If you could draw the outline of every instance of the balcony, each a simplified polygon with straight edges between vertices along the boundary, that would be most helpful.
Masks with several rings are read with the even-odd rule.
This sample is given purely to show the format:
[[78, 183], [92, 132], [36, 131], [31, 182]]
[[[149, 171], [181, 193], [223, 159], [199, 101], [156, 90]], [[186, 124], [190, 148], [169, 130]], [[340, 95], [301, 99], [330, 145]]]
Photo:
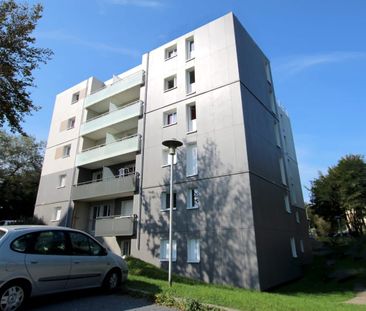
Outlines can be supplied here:
[[84, 150], [76, 156], [76, 166], [83, 166], [87, 168], [93, 169], [102, 166], [113, 165], [121, 162], [125, 162], [129, 160], [133, 160], [135, 156], [135, 152], [140, 151], [140, 135], [136, 134], [132, 136], [125, 137], [114, 142], [107, 144], [103, 144]]
[[113, 126], [115, 131], [122, 131], [123, 128], [127, 128], [132, 127], [130, 123], [134, 124], [131, 119], [136, 118], [142, 115], [142, 108], [143, 106], [142, 101], [138, 101], [122, 107], [117, 110], [112, 111], [98, 116], [87, 121], [81, 125], [80, 134], [82, 136], [87, 136], [93, 139], [97, 139], [101, 136], [105, 136], [105, 132], [107, 131], [107, 128]]
[[108, 237], [121, 236], [130, 237], [135, 235], [136, 231], [136, 218], [133, 216], [112, 216], [108, 217], [102, 217], [96, 219], [95, 230], [95, 237]]
[[133, 88], [144, 84], [144, 72], [145, 71], [141, 70], [137, 72], [119, 80], [110, 85], [104, 87], [96, 91], [85, 98], [84, 109], [90, 107], [97, 103], [112, 97], [118, 94]]
[[92, 181], [81, 183], [73, 186], [72, 192], [71, 196], [72, 200], [79, 201], [94, 201], [108, 199], [112, 199], [125, 196], [131, 195], [135, 192], [136, 188], [136, 178], [134, 173], [130, 175], [121, 177], [117, 176], [111, 178]]

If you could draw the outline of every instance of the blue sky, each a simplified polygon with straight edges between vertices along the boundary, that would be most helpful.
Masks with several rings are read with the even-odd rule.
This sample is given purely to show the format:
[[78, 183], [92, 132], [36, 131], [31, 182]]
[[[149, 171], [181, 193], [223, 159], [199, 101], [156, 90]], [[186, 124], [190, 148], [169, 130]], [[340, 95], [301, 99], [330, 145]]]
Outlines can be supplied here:
[[239, 0], [192, 1], [188, 0], [38, 0], [29, 3], [41, 2], [44, 6], [44, 13], [35, 32], [38, 46], [51, 48], [55, 54], [50, 62], [35, 73], [37, 88], [32, 89], [32, 100], [43, 108], [26, 119], [25, 130], [38, 139], [47, 140], [54, 101], [56, 94], [91, 76], [106, 80], [140, 63], [142, 54], [231, 11], [236, 15], [244, 26], [271, 61], [276, 95], [291, 117], [301, 177], [306, 201], [308, 197], [305, 187], [309, 187], [309, 182], [330, 166], [336, 164], [340, 157], [350, 153], [366, 154], [366, 86], [366, 1], [360, 0], [257, 0], [253, 1]]

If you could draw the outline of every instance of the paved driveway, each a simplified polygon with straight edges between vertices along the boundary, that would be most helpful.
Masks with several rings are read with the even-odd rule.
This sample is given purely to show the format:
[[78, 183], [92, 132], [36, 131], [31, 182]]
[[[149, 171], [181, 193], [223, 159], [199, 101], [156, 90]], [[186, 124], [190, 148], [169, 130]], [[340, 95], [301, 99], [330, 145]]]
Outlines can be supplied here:
[[69, 293], [64, 293], [47, 296], [31, 298], [26, 309], [26, 310], [33, 311], [101, 311], [105, 310], [124, 311], [130, 310], [147, 311], [169, 311], [174, 309], [158, 306], [145, 299], [139, 298], [134, 298], [124, 294], [102, 294], [97, 290], [88, 290], [86, 291], [81, 291]]

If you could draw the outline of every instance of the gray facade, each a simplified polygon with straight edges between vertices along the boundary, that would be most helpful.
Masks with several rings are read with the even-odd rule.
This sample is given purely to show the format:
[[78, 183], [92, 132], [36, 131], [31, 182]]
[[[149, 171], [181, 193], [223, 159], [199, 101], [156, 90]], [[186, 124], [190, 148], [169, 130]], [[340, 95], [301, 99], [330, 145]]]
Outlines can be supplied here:
[[[169, 166], [166, 149], [162, 145], [162, 140], [174, 138], [183, 141], [183, 146], [178, 149], [174, 175], [174, 197], [175, 205], [173, 223], [174, 256], [173, 272], [214, 283], [264, 290], [300, 276], [302, 265], [312, 259], [307, 230], [307, 222], [290, 122], [284, 110], [276, 103], [269, 61], [231, 13], [143, 55], [141, 65], [104, 83], [92, 78], [62, 93], [56, 101], [35, 213], [49, 222], [71, 226], [88, 231], [103, 239], [115, 251], [137, 257], [161, 267], [167, 267], [168, 210], [166, 204], [169, 193]], [[66, 116], [59, 117], [59, 106], [85, 88], [85, 94]], [[73, 134], [60, 135], [59, 125], [67, 116], [76, 118]], [[72, 141], [70, 156], [59, 160], [57, 146], [63, 146]], [[54, 185], [60, 182], [60, 175], [66, 175], [65, 185], [61, 188]]]

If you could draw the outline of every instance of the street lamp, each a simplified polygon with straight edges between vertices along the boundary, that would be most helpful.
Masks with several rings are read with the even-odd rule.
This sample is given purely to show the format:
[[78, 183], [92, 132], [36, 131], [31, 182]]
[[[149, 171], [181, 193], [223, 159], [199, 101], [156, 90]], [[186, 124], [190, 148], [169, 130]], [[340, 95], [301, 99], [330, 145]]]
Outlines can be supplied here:
[[170, 171], [170, 202], [169, 207], [170, 205], [169, 214], [169, 257], [168, 278], [169, 285], [171, 288], [172, 282], [172, 248], [173, 250], [172, 243], [172, 234], [173, 212], [173, 168], [174, 156], [177, 148], [183, 145], [182, 142], [179, 141], [175, 139], [170, 139], [172, 140], [166, 140], [162, 142], [163, 145], [169, 148], [169, 155], [171, 156]]

